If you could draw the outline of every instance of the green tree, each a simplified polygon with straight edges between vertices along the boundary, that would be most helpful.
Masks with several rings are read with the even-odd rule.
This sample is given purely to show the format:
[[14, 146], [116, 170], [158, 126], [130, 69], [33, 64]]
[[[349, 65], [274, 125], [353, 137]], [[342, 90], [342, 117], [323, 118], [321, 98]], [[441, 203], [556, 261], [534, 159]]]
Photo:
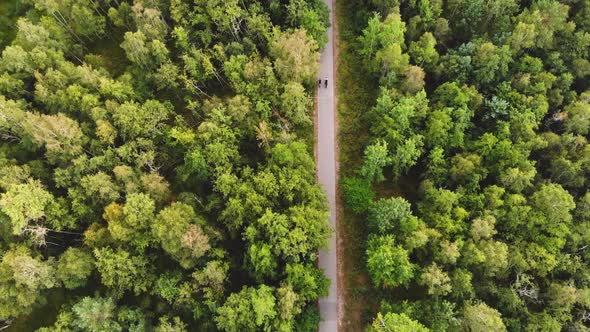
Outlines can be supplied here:
[[416, 135], [404, 141], [404, 143], [397, 147], [394, 153], [390, 158], [393, 170], [394, 178], [396, 178], [406, 173], [410, 168], [416, 164], [423, 151], [422, 149], [423, 145], [423, 137], [419, 135]]
[[476, 173], [484, 173], [480, 171], [482, 159], [479, 155], [475, 154], [457, 154], [451, 158], [451, 166], [449, 170], [450, 179], [456, 182], [464, 184], [473, 181], [478, 182], [478, 177], [482, 177], [485, 173], [480, 175]]
[[443, 148], [449, 145], [450, 133], [452, 126], [452, 117], [446, 111], [440, 110], [434, 110], [431, 114], [426, 125], [426, 130], [424, 135], [426, 140], [426, 145], [432, 147], [438, 147]]
[[554, 282], [549, 285], [546, 296], [549, 301], [549, 307], [553, 310], [557, 312], [570, 312], [573, 306], [577, 301], [578, 297], [577, 290], [574, 286], [565, 284], [557, 283]]
[[265, 277], [275, 278], [277, 273], [277, 258], [273, 252], [272, 248], [269, 244], [261, 242], [250, 244], [245, 259], [249, 267], [254, 278], [258, 280], [264, 280]]
[[590, 104], [582, 102], [576, 102], [572, 104], [567, 106], [564, 111], [566, 112], [567, 116], [564, 124], [567, 132], [583, 135], [587, 135], [590, 127]]
[[171, 62], [165, 62], [160, 65], [157, 70], [154, 74], [154, 80], [158, 90], [173, 90], [179, 87], [180, 70], [178, 66]]
[[368, 220], [370, 225], [375, 232], [383, 235], [390, 234], [397, 234], [401, 236], [413, 232], [418, 226], [418, 219], [412, 215], [411, 206], [409, 202], [402, 198], [391, 198], [387, 199], [381, 199], [370, 205], [368, 212]]
[[293, 32], [285, 32], [275, 31], [273, 39], [270, 44], [270, 54], [275, 60], [274, 65], [278, 74], [286, 81], [305, 83], [309, 84], [314, 81], [318, 68], [318, 64], [319, 56], [317, 43], [306, 34], [305, 30], [296, 30]]
[[120, 198], [119, 189], [110, 176], [102, 171], [95, 174], [85, 176], [81, 179], [80, 184], [83, 190], [82, 195], [86, 196], [88, 200], [89, 200], [97, 206], [101, 207], [116, 201]]
[[435, 257], [437, 261], [443, 264], [448, 264], [452, 265], [456, 264], [457, 260], [460, 256], [460, 248], [461, 244], [459, 241], [451, 242], [447, 240], [442, 240], [439, 244], [439, 248], [437, 252], [435, 252]]
[[318, 310], [315, 306], [308, 306], [305, 310], [300, 316], [296, 323], [295, 327], [296, 331], [307, 332], [312, 332], [316, 330], [321, 320]]
[[136, 32], [126, 32], [123, 41], [120, 46], [126, 51], [127, 57], [131, 62], [143, 67], [149, 66], [151, 60], [150, 55], [149, 45], [146, 40], [146, 37], [142, 31], [138, 31]]
[[570, 211], [576, 207], [572, 196], [558, 184], [548, 184], [543, 186], [531, 196], [531, 204], [535, 209], [543, 214], [547, 218], [550, 223], [556, 223], [563, 222], [567, 223], [571, 222], [572, 218]]
[[78, 37], [95, 38], [104, 34], [106, 25], [106, 18], [98, 11], [100, 3], [88, 0], [59, 0], [57, 1], [40, 1], [35, 3], [36, 8], [42, 10], [52, 17], [58, 25], [62, 26]]
[[368, 242], [367, 255], [367, 267], [373, 281], [377, 286], [389, 287], [393, 288], [402, 285], [408, 285], [414, 276], [414, 265], [409, 261], [408, 252], [401, 247], [396, 245], [392, 236], [371, 237]]
[[162, 130], [165, 126], [163, 121], [167, 120], [170, 112], [170, 104], [164, 104], [155, 100], [148, 100], [142, 105], [132, 102], [127, 102], [120, 105], [113, 104], [112, 108], [114, 123], [119, 129], [123, 138], [128, 139], [140, 137], [144, 137], [149, 138], [163, 133]]
[[47, 192], [39, 180], [28, 179], [26, 183], [14, 185], [5, 193], [0, 196], [0, 207], [5, 214], [10, 218], [12, 225], [12, 231], [14, 235], [19, 235], [26, 231], [34, 223], [40, 222], [45, 215], [45, 211], [49, 203], [54, 199], [50, 192]]
[[375, 332], [397, 331], [402, 332], [426, 332], [430, 331], [430, 330], [417, 321], [413, 320], [404, 314], [390, 313], [383, 315], [379, 312], [368, 331]]
[[469, 331], [505, 331], [507, 330], [501, 318], [501, 314], [495, 309], [488, 306], [485, 303], [481, 302], [479, 303], [466, 305], [463, 311], [463, 326]]
[[380, 182], [384, 180], [383, 172], [383, 168], [391, 163], [391, 158], [388, 150], [387, 143], [383, 141], [378, 141], [368, 146], [365, 150], [363, 165], [359, 171], [360, 175], [364, 177], [367, 181], [374, 182], [372, 181]]
[[435, 263], [434, 263], [424, 269], [421, 274], [419, 279], [419, 283], [427, 287], [429, 295], [439, 296], [443, 296], [449, 294], [452, 289], [451, 280], [446, 272], [442, 271], [442, 269]]
[[446, 233], [456, 233], [464, 227], [463, 220], [466, 217], [465, 210], [458, 206], [460, 195], [450, 190], [438, 188], [426, 188], [423, 199], [418, 206], [422, 219], [429, 225]]
[[557, 319], [550, 314], [545, 311], [544, 312], [531, 314], [527, 327], [528, 330], [538, 330], [553, 331], [557, 332], [562, 330], [562, 325]]
[[94, 257], [89, 253], [77, 248], [70, 247], [59, 257], [56, 276], [63, 283], [66, 288], [71, 289], [86, 285], [88, 277], [89, 277], [94, 269]]
[[403, 52], [402, 47], [398, 43], [394, 43], [386, 46], [381, 49], [377, 52], [375, 56], [377, 65], [376, 66], [378, 70], [382, 73], [392, 73], [396, 77], [401, 77], [405, 72], [409, 64], [409, 56]]
[[498, 179], [500, 184], [505, 188], [510, 189], [514, 192], [520, 192], [527, 188], [532, 186], [532, 182], [537, 172], [535, 168], [528, 165], [522, 168], [511, 167], [501, 172]]
[[408, 52], [413, 62], [419, 66], [425, 66], [425, 68], [431, 68], [438, 62], [439, 56], [438, 52], [436, 50], [436, 40], [432, 33], [426, 32], [421, 36], [419, 40], [415, 42], [411, 42], [409, 48]]
[[154, 215], [155, 205], [154, 201], [148, 196], [142, 193], [134, 193], [128, 195], [124, 207], [116, 203], [112, 203], [106, 207], [103, 217], [108, 223], [109, 230], [114, 239], [125, 242], [128, 242], [141, 249], [147, 247], [152, 241], [152, 237], [149, 231], [150, 224], [154, 221], [155, 217]]
[[202, 230], [205, 223], [204, 219], [196, 214], [191, 206], [179, 202], [175, 202], [159, 212], [153, 223], [151, 223], [151, 229], [155, 237], [160, 243], [163, 249], [180, 263], [185, 268], [190, 268], [195, 266], [198, 261], [211, 247], [208, 235]]
[[330, 280], [326, 278], [322, 270], [310, 265], [296, 264], [287, 264], [285, 271], [287, 276], [285, 281], [290, 285], [291, 285], [301, 299], [305, 301], [311, 301], [314, 299], [327, 296], [330, 283]]
[[226, 301], [217, 311], [216, 323], [218, 328], [224, 331], [272, 331], [274, 323], [277, 317], [277, 302], [273, 293], [274, 289], [266, 285], [262, 285], [257, 288], [245, 287], [238, 293], [234, 293], [229, 296]]
[[[245, 229], [244, 235], [244, 239], [254, 243], [258, 240], [263, 240], [269, 244], [273, 254], [290, 262], [298, 262], [325, 245], [329, 230], [328, 226], [325, 222], [327, 215], [325, 211], [316, 209], [309, 206], [296, 206], [290, 208], [287, 214], [279, 214], [268, 210], [258, 219]], [[259, 245], [256, 249], [260, 250], [262, 249]]]
[[512, 59], [511, 55], [507, 46], [498, 47], [491, 43], [487, 42], [479, 45], [473, 57], [474, 64], [476, 68], [475, 73], [476, 81], [483, 85], [498, 81], [507, 75], [510, 63]]
[[51, 48], [62, 50], [66, 47], [64, 40], [59, 40], [62, 38], [57, 38], [56, 34], [52, 36], [52, 31], [49, 30], [46, 22], [39, 22], [42, 24], [35, 24], [26, 18], [19, 18], [16, 24], [18, 30], [13, 43], [20, 46], [25, 50], [30, 51], [36, 48], [48, 49]]
[[133, 256], [128, 252], [122, 249], [114, 250], [105, 246], [105, 248], [94, 249], [94, 255], [96, 259], [96, 267], [100, 274], [102, 284], [114, 290], [116, 294], [121, 295], [126, 291], [133, 291], [136, 295], [146, 291], [151, 284], [153, 276], [151, 273], [151, 268], [149, 260], [144, 256]]
[[490, 215], [488, 215], [481, 218], [477, 218], [472, 221], [470, 231], [471, 238], [475, 241], [479, 241], [481, 239], [489, 239], [497, 233], [495, 228], [496, 218]]
[[290, 285], [286, 285], [288, 286], [283, 286], [277, 289], [277, 312], [279, 320], [275, 324], [277, 331], [292, 331], [294, 327], [294, 318], [302, 311], [301, 306], [298, 297], [297, 293], [295, 293]]
[[535, 40], [537, 36], [537, 33], [535, 24], [529, 24], [522, 22], [518, 22], [511, 35], [508, 41], [509, 44], [514, 53], [518, 53], [522, 49], [528, 49], [532, 48], [535, 44]]
[[556, 32], [562, 29], [568, 28], [568, 24], [566, 24], [569, 10], [569, 6], [553, 1], [544, 1], [542, 2], [536, 2], [529, 8], [525, 8], [517, 17], [517, 22], [533, 25], [535, 34], [535, 47], [543, 49], [544, 48], [551, 48], [554, 44], [555, 40], [554, 37]]
[[451, 274], [451, 284], [452, 292], [451, 296], [457, 299], [461, 300], [465, 300], [473, 298], [475, 294], [475, 291], [473, 285], [473, 275], [469, 271], [464, 269], [459, 268], [454, 270]]
[[362, 31], [362, 35], [358, 37], [358, 39], [361, 45], [359, 52], [366, 59], [370, 61], [375, 55], [381, 46], [380, 35], [382, 29], [381, 16], [375, 13], [368, 21], [367, 27]]
[[167, 35], [168, 27], [160, 10], [156, 6], [152, 7], [146, 7], [140, 2], [136, 2], [132, 8], [132, 13], [138, 30], [143, 32], [149, 40], [162, 40]]
[[72, 307], [72, 311], [74, 314], [74, 318], [72, 322], [73, 326], [83, 330], [94, 332], [122, 331], [122, 328], [116, 320], [116, 312], [117, 308], [115, 303], [112, 298], [90, 297], [84, 297], [81, 301], [77, 303]]
[[304, 87], [298, 83], [291, 82], [285, 85], [283, 92], [281, 95], [281, 103], [283, 112], [292, 123], [298, 126], [305, 125], [309, 125], [312, 123], [309, 115], [311, 106], [311, 100], [307, 94]]
[[62, 311], [58, 314], [57, 319], [55, 323], [52, 327], [43, 327], [37, 330], [39, 332], [72, 332], [72, 325], [74, 318], [73, 312], [69, 311]]
[[171, 319], [165, 315], [164, 317], [160, 317], [159, 322], [155, 329], [156, 332], [187, 332], [187, 325], [178, 317], [174, 317]]
[[506, 270], [508, 266], [508, 246], [504, 243], [499, 241], [487, 240], [483, 240], [478, 244], [478, 248], [484, 257], [485, 261], [482, 265], [485, 275], [489, 276], [493, 276], [502, 275]]
[[224, 298], [226, 286], [229, 279], [229, 263], [217, 260], [215, 261], [209, 261], [204, 268], [197, 271], [192, 274], [195, 284], [197, 290], [202, 293], [204, 298], [208, 301], [213, 302], [216, 306], [221, 303]]
[[46, 289], [56, 287], [55, 268], [53, 259], [42, 261], [40, 258], [31, 256], [31, 252], [23, 246], [18, 246], [5, 252], [0, 263], [0, 319], [6, 320], [30, 313], [34, 305], [44, 303], [44, 298], [41, 292]]
[[83, 149], [82, 144], [84, 136], [77, 122], [61, 114], [55, 115], [42, 115], [31, 113], [27, 113], [27, 117], [23, 129], [27, 134], [37, 145], [45, 147], [47, 157], [51, 162], [66, 161], [81, 155]]

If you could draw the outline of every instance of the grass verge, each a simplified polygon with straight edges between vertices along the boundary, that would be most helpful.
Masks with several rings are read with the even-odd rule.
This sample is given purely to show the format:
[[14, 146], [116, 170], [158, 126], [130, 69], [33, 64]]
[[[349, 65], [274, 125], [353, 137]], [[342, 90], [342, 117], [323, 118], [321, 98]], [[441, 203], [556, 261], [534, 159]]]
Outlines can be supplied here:
[[[339, 162], [340, 178], [352, 176], [361, 163], [364, 148], [369, 138], [368, 131], [369, 127], [365, 115], [369, 110], [377, 97], [378, 87], [365, 72], [361, 61], [354, 49], [356, 36], [366, 20], [365, 15], [357, 10], [362, 7], [353, 0], [336, 0], [336, 16], [338, 28], [337, 36], [338, 66], [337, 72], [338, 78], [337, 102], [338, 118]], [[345, 302], [341, 309], [341, 331], [362, 331], [376, 313], [378, 297], [367, 273], [365, 261], [365, 245], [368, 232], [363, 219], [339, 203], [339, 266], [341, 301]]]

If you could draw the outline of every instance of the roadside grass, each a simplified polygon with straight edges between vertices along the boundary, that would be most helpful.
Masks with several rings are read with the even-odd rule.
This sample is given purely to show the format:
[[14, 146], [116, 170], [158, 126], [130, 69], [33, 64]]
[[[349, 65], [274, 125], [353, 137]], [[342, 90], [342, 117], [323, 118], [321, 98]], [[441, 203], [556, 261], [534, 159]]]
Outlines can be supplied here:
[[[338, 91], [337, 100], [339, 134], [339, 162], [340, 178], [354, 175], [362, 161], [363, 152], [369, 138], [368, 132], [369, 126], [365, 115], [369, 110], [377, 97], [378, 87], [376, 82], [372, 81], [363, 68], [362, 62], [354, 50], [355, 39], [363, 25], [357, 25], [361, 22], [366, 22], [365, 14], [357, 10], [362, 7], [353, 0], [336, 0], [336, 16], [338, 24], [338, 68], [337, 77]], [[343, 301], [341, 327], [342, 331], [362, 331], [376, 314], [378, 307], [378, 302], [379, 297], [371, 282], [366, 269], [365, 258], [365, 245], [368, 231], [362, 217], [339, 203], [339, 242], [340, 286]]]

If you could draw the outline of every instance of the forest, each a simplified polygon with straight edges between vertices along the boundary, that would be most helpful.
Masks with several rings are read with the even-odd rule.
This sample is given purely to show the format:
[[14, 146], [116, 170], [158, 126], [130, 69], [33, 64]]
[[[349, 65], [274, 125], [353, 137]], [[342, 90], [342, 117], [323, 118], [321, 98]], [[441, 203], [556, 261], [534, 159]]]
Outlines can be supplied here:
[[[0, 331], [66, 332], [316, 331], [320, 321], [316, 300], [326, 295], [330, 282], [316, 265], [317, 253], [331, 235], [325, 194], [315, 179], [313, 101], [320, 52], [327, 41], [329, 14], [324, 0], [0, 0]], [[375, 332], [406, 331], [590, 331], [590, 0], [337, 0], [341, 42], [338, 90], [340, 119], [342, 226], [344, 234], [344, 274], [356, 280], [353, 288], [344, 286], [344, 305], [361, 307], [360, 320], [345, 310], [343, 319], [358, 325], [342, 330]]]
[[345, 123], [340, 145], [357, 140], [364, 127], [368, 132], [360, 149], [343, 150], [345, 163], [356, 167], [343, 170], [341, 188], [347, 210], [357, 216], [359, 228], [365, 231], [361, 260], [374, 291], [355, 292], [355, 300], [375, 303], [364, 308], [364, 326], [371, 331], [590, 331], [590, 99], [590, 0], [348, 0], [338, 15], [347, 23], [343, 28], [345, 66], [368, 84], [355, 84], [354, 74], [347, 75], [356, 90], [340, 91], [341, 97], [351, 93], [371, 101], [358, 116], [358, 123]]
[[316, 255], [333, 231], [328, 225], [325, 194], [316, 181], [313, 148], [313, 97], [320, 50], [327, 40], [328, 10], [322, 0], [0, 0], [0, 331], [89, 331], [96, 332], [137, 331], [175, 332], [190, 331], [316, 331], [320, 319], [315, 301], [326, 294], [330, 282], [316, 266]]

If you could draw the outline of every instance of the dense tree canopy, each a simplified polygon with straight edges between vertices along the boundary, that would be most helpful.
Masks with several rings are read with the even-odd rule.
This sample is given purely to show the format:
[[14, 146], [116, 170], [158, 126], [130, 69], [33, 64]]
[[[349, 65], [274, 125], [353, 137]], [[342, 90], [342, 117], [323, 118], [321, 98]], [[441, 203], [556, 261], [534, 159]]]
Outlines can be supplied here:
[[380, 313], [364, 323], [376, 331], [402, 330], [529, 331], [585, 331], [590, 328], [586, 296], [590, 271], [588, 267], [588, 180], [590, 90], [588, 64], [590, 59], [589, 0], [560, 1], [556, 0], [515, 1], [511, 0], [451, 1], [422, 0], [350, 2], [359, 12], [350, 19], [367, 22], [356, 30], [355, 44], [347, 48], [360, 63], [367, 78], [379, 84], [369, 113], [364, 115], [370, 135], [357, 170], [342, 181], [344, 203], [362, 218], [368, 232], [365, 249], [366, 268], [381, 299]]
[[329, 282], [314, 264], [318, 252], [330, 234], [324, 193], [316, 182], [312, 146], [312, 91], [318, 69], [319, 51], [327, 41], [328, 9], [321, 0], [257, 1], [35, 0], [0, 3], [0, 329], [55, 331], [313, 331], [318, 327], [316, 300], [327, 293]]

